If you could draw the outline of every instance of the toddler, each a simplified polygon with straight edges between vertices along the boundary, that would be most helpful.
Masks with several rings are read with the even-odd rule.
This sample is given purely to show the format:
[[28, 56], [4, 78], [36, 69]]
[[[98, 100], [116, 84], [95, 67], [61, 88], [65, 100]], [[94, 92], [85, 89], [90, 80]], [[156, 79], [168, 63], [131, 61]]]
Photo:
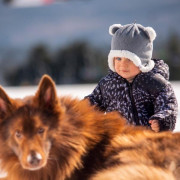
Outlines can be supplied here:
[[169, 81], [169, 70], [167, 64], [165, 64], [163, 60], [156, 59], [152, 59], [153, 42], [156, 37], [156, 34], [153, 28], [149, 27], [145, 27], [139, 24], [134, 23], [125, 25], [115, 24], [109, 27], [109, 33], [112, 35], [111, 50], [108, 57], [109, 74], [102, 78], [95, 89], [90, 95], [86, 96], [90, 101], [92, 105], [96, 105], [101, 110], [106, 112], [117, 111], [124, 116], [129, 124], [145, 126], [150, 126], [151, 129], [156, 132], [167, 130], [174, 130], [177, 116], [177, 101], [173, 89]]

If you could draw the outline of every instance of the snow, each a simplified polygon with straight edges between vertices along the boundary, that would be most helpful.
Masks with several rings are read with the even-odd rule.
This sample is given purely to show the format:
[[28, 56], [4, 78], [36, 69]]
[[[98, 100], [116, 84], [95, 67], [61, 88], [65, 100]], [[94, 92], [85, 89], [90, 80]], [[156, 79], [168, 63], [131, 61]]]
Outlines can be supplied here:
[[[85, 84], [81, 85], [56, 85], [58, 96], [62, 96], [66, 95], [81, 99], [92, 92], [96, 85], [97, 84]], [[6, 87], [4, 88], [10, 97], [15, 98], [20, 98], [31, 95], [35, 94], [36, 90], [37, 90], [37, 86], [26, 86], [24, 87]], [[171, 82], [175, 92], [178, 102], [179, 105], [180, 103], [180, 82], [176, 81], [178, 82]], [[176, 125], [175, 132], [180, 131], [180, 109], [177, 110], [179, 110], [178, 115], [178, 119]]]

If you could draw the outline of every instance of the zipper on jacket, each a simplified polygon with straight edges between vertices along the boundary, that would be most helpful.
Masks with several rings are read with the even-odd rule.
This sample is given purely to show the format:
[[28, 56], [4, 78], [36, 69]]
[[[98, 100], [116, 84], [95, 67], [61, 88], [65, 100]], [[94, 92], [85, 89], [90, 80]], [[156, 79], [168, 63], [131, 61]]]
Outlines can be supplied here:
[[129, 89], [129, 93], [131, 101], [133, 114], [135, 123], [137, 124], [135, 125], [140, 125], [137, 111], [135, 104], [133, 95], [132, 90], [132, 84], [134, 83], [129, 83], [128, 81]]

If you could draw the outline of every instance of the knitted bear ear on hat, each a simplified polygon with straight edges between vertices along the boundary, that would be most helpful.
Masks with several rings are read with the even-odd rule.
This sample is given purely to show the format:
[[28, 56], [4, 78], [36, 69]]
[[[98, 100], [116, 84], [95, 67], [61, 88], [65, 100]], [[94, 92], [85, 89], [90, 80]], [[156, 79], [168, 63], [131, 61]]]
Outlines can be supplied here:
[[110, 35], [114, 35], [117, 30], [121, 27], [123, 26], [120, 24], [114, 24], [110, 26], [109, 29], [109, 33]]
[[146, 27], [145, 29], [149, 37], [151, 42], [155, 40], [156, 36], [156, 34], [155, 30], [151, 27]]

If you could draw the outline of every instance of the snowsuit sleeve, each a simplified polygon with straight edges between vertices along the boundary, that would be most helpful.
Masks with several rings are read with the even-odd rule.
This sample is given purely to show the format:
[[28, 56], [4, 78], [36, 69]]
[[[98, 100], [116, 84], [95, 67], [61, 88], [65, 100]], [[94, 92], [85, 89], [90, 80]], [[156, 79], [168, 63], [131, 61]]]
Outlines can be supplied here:
[[160, 131], [169, 130], [174, 130], [177, 116], [178, 107], [176, 98], [174, 92], [170, 83], [169, 83], [164, 87], [163, 87], [156, 97], [154, 104], [154, 115], [150, 117], [150, 120], [155, 119], [155, 120], [159, 120], [160, 127]]
[[89, 99], [91, 104], [97, 106], [99, 110], [104, 111], [106, 110], [104, 109], [106, 109], [104, 104], [103, 95], [101, 89], [101, 84], [100, 84], [101, 82], [98, 83], [98, 84], [91, 94], [85, 97], [86, 98], [88, 98]]

